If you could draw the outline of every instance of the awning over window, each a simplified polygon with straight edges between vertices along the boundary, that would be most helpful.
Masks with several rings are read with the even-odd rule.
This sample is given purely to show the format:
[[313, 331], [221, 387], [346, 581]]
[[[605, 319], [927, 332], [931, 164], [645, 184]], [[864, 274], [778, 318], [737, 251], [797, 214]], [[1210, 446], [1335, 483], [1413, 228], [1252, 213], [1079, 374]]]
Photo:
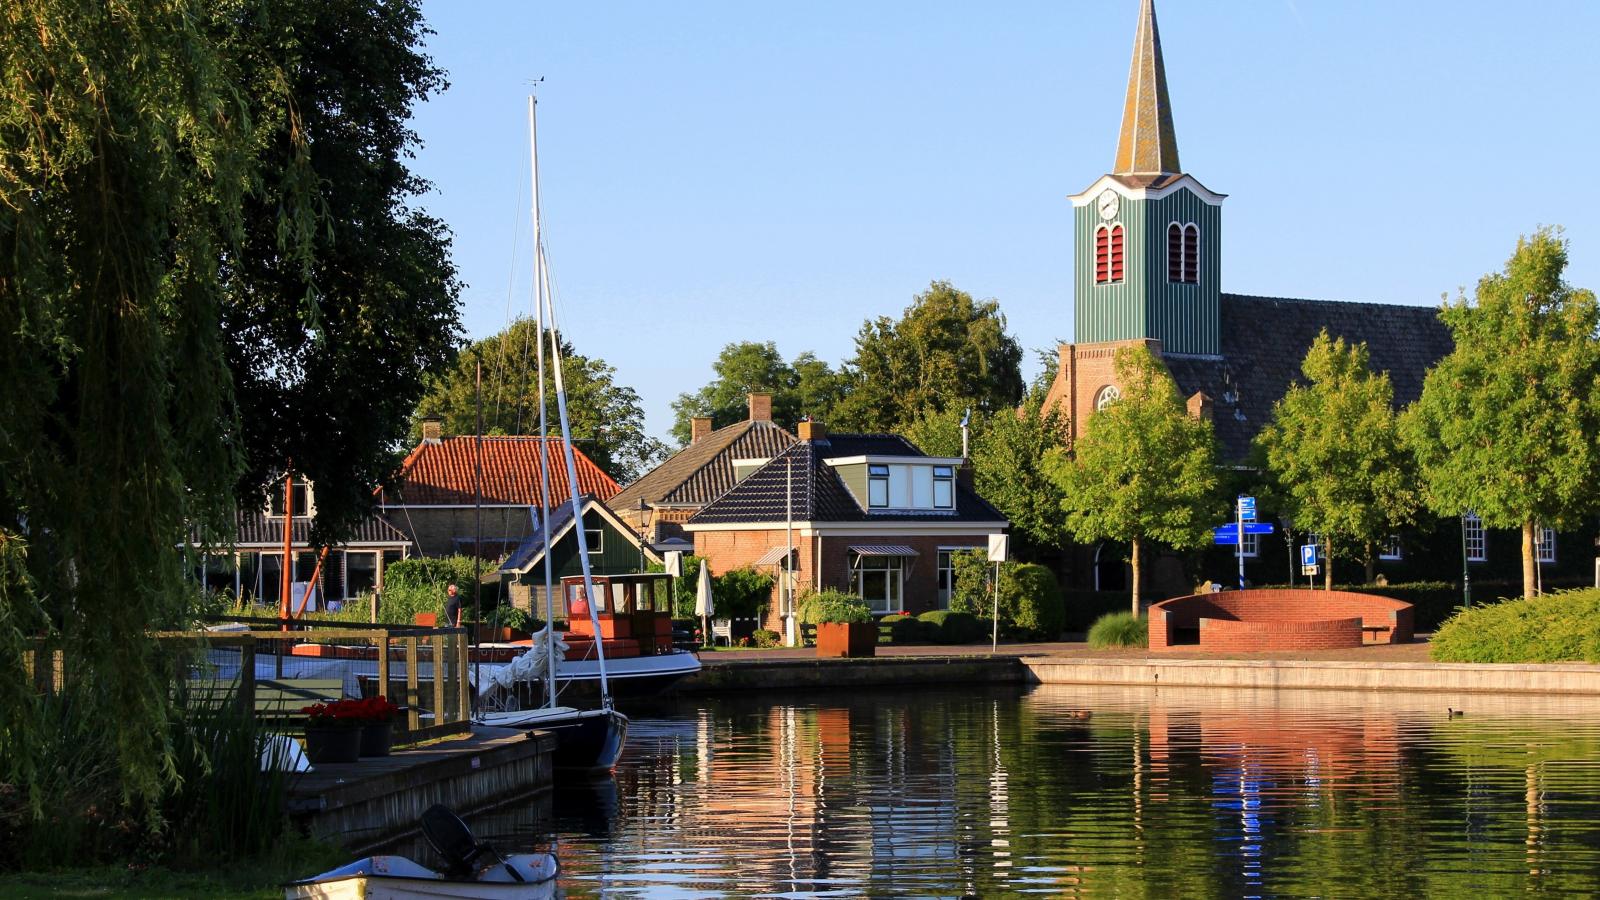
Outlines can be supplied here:
[[781, 563], [789, 552], [791, 548], [779, 546], [770, 549], [760, 557], [754, 561], [753, 566], [775, 565]]
[[919, 555], [917, 551], [908, 545], [854, 545], [849, 547], [850, 551], [861, 557], [915, 557]]

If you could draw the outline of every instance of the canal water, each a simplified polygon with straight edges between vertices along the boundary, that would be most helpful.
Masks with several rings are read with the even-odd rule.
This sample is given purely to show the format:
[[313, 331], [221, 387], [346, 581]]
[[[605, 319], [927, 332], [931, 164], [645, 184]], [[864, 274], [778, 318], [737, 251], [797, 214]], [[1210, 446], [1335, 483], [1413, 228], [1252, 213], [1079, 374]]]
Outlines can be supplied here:
[[541, 835], [518, 829], [496, 838], [510, 845], [557, 843], [568, 897], [838, 896], [935, 897], [1087, 894], [1144, 897], [1504, 897], [1531, 891], [1600, 896], [1600, 702], [1529, 697], [1469, 696], [1453, 716], [1440, 695], [1041, 686], [956, 690], [846, 691], [694, 698], [634, 714], [627, 753], [612, 780], [559, 786]]

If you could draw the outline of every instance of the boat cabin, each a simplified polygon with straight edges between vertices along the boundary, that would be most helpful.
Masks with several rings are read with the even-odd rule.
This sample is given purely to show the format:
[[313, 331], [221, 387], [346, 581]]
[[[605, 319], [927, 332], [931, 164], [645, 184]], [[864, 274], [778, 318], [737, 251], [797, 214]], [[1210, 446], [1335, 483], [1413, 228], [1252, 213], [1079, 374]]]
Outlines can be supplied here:
[[594, 597], [587, 596], [582, 576], [567, 576], [562, 579], [562, 598], [568, 621], [568, 630], [564, 639], [570, 644], [594, 640], [595, 631], [590, 615], [591, 603], [599, 623], [600, 634], [608, 656], [655, 655], [672, 651], [672, 617], [671, 576], [663, 573], [593, 575]]

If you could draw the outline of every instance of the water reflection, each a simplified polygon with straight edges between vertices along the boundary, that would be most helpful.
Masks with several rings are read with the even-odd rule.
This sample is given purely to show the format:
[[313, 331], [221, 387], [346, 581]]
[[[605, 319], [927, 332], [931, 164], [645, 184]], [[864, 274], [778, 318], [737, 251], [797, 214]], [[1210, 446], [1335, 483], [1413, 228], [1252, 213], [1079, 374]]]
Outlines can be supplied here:
[[[1448, 718], [1441, 696], [1047, 686], [1035, 689], [822, 693], [803, 696], [704, 698], [634, 719], [628, 752], [613, 781], [565, 786], [556, 794], [553, 830], [560, 845], [567, 896], [990, 896], [1025, 893], [1149, 896], [1499, 896], [1531, 890], [1600, 894], [1600, 727], [1593, 702], [1539, 698], [1468, 697], [1465, 718]], [[526, 845], [530, 832], [521, 827], [501, 838]]]

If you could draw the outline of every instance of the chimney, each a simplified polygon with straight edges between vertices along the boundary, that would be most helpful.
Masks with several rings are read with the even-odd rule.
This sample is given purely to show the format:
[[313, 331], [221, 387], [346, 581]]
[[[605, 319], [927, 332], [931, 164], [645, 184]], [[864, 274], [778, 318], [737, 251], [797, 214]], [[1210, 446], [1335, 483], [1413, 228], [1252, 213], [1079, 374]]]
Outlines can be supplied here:
[[437, 445], [442, 443], [442, 418], [437, 416], [430, 416], [422, 418], [422, 443]]
[[691, 418], [691, 445], [698, 442], [709, 435], [712, 430], [712, 418], [709, 416], [696, 416]]
[[1191, 418], [1200, 419], [1212, 422], [1214, 414], [1214, 405], [1211, 398], [1203, 392], [1197, 392], [1188, 398], [1186, 405], [1188, 413]]
[[827, 436], [826, 430], [821, 423], [807, 420], [798, 423], [798, 437], [800, 441], [809, 442], [825, 440]]
[[956, 469], [955, 474], [957, 482], [971, 489], [974, 489], [974, 468], [971, 459], [966, 459]]
[[764, 392], [753, 392], [748, 394], [748, 400], [749, 420], [753, 422], [770, 422], [772, 418], [772, 394]]

